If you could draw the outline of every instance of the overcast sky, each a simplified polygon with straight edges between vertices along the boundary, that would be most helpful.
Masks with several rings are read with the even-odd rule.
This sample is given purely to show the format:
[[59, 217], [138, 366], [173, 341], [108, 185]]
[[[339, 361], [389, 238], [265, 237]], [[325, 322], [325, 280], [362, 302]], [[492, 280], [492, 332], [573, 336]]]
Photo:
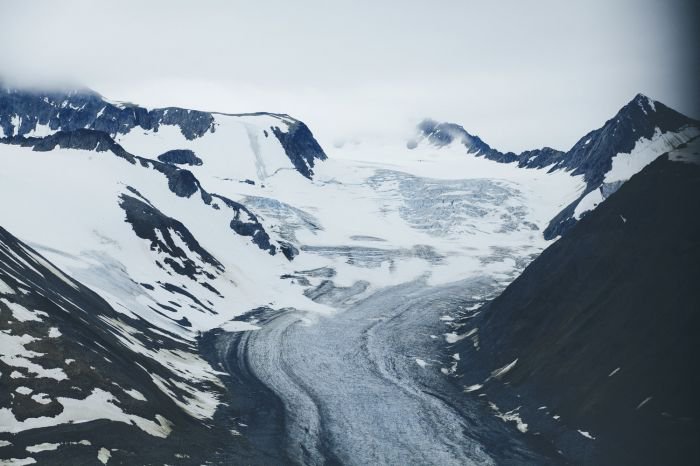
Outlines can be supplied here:
[[696, 23], [691, 0], [612, 0], [412, 1], [316, 0], [214, 1], [0, 1], [0, 75], [19, 84], [75, 82], [94, 89], [110, 98], [151, 106], [172, 105], [223, 112], [267, 111], [288, 113], [305, 121], [325, 146], [337, 141], [402, 135], [423, 116], [458, 123], [498, 149], [518, 151], [548, 145], [565, 150], [586, 132], [599, 126], [639, 91], [697, 118], [699, 62], [693, 33]]

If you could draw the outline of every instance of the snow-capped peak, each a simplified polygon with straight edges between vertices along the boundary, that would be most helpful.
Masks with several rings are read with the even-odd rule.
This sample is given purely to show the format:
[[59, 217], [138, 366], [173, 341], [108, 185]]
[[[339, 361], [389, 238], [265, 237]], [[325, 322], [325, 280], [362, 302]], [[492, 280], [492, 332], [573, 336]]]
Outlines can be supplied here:
[[[429, 144], [438, 148], [447, 146], [464, 145], [467, 155], [484, 158], [503, 163], [514, 163], [523, 168], [546, 168], [550, 171], [564, 170], [575, 176], [583, 176], [587, 186], [580, 199], [562, 211], [544, 232], [546, 239], [554, 238], [567, 230], [585, 213], [615, 191], [622, 183], [660, 155], [700, 134], [700, 123], [639, 92], [601, 127], [586, 134], [567, 153], [546, 147], [517, 154], [511, 152], [503, 153], [493, 148], [477, 136], [471, 134], [458, 124], [425, 119], [417, 126], [418, 137], [407, 144], [410, 150], [421, 144]], [[610, 173], [614, 168], [614, 176]], [[613, 178], [615, 182], [607, 182]]]
[[641, 93], [639, 93], [634, 97], [633, 102], [640, 106], [640, 107], [645, 114], [649, 112], [656, 112], [656, 101]]

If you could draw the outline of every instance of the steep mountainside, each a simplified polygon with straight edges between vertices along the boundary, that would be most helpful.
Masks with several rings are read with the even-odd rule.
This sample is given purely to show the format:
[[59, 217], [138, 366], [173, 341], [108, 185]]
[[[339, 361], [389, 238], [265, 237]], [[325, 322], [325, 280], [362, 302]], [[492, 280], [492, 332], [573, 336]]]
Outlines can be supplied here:
[[[516, 163], [519, 167], [539, 169], [545, 167], [548, 171], [565, 170], [573, 176], [582, 175], [587, 187], [576, 200], [560, 212], [550, 223], [544, 232], [545, 239], [552, 239], [566, 232], [583, 215], [605, 199], [630, 177], [658, 156], [699, 135], [700, 131], [700, 122], [689, 118], [639, 93], [613, 117], [600, 128], [585, 135], [567, 153], [546, 147], [517, 154], [511, 152], [503, 153], [492, 148], [478, 137], [470, 134], [463, 127], [450, 123], [439, 123], [428, 119], [418, 125], [419, 139], [440, 147], [456, 142], [463, 145], [471, 155], [505, 163]], [[416, 147], [419, 141], [412, 141], [408, 148]]]
[[[294, 303], [295, 298], [276, 270], [295, 258], [299, 249], [262, 224], [262, 219], [248, 207], [211, 187], [235, 194], [235, 187], [260, 187], [276, 169], [300, 184], [311, 183], [313, 165], [326, 157], [304, 124], [284, 115], [224, 115], [169, 108], [149, 111], [133, 105], [113, 104], [88, 91], [62, 93], [0, 90], [0, 190], [2, 223], [25, 243], [4, 232], [4, 265], [2, 313], [7, 338], [2, 344], [6, 367], [1, 370], [4, 390], [0, 389], [3, 433], [0, 456], [21, 458], [42, 451], [65, 450], [68, 458], [81, 446], [101, 444], [115, 456], [132, 455], [176, 463], [175, 454], [184, 454], [179, 463], [200, 464], [192, 452], [211, 450], [217, 440], [237, 451], [232, 436], [209, 438], [222, 402], [223, 386], [219, 375], [200, 354], [198, 336], [204, 331], [225, 324], [236, 315], [281, 296]], [[85, 448], [76, 457], [96, 458], [95, 448]], [[229, 432], [230, 418], [216, 428]], [[163, 438], [163, 445], [142, 436]], [[143, 453], [143, 445], [153, 445], [153, 449]]]
[[469, 396], [483, 395], [512, 422], [551, 441], [571, 462], [587, 464], [697, 464], [700, 458], [697, 439], [700, 434], [700, 380], [697, 369], [700, 346], [696, 337], [700, 329], [700, 292], [697, 285], [700, 270], [700, 142], [696, 141], [651, 163], [572, 228], [564, 237], [544, 251], [500, 296], [460, 321], [463, 338], [453, 346], [462, 355], [459, 374]]
[[[89, 288], [70, 278], [30, 247], [0, 227], [0, 386], [0, 459], [16, 458], [18, 464], [33, 459], [41, 464], [93, 464], [99, 456], [125, 465], [137, 460], [139, 464], [160, 463], [165, 459], [172, 464], [180, 463], [185, 457], [177, 458], [181, 452], [190, 455], [204, 449], [214, 449], [223, 438], [211, 436], [210, 427], [195, 416], [188, 415], [178, 404], [190, 403], [190, 386], [203, 394], [200, 403], [206, 403], [205, 394], [222, 392], [219, 382], [211, 376], [195, 380], [188, 372], [196, 367], [185, 362], [192, 357], [197, 346], [178, 335], [155, 330], [139, 317], [118, 312]], [[154, 354], [181, 360], [180, 371], [173, 371], [156, 362]]]
[[438, 147], [446, 146], [456, 141], [464, 146], [469, 154], [503, 163], [517, 163], [519, 167], [538, 168], [548, 166], [559, 161], [564, 157], [566, 153], [547, 147], [542, 149], [527, 151], [517, 154], [510, 152], [504, 153], [492, 148], [480, 138], [467, 132], [463, 127], [453, 123], [439, 122], [427, 119], [418, 124], [419, 140], [409, 142], [409, 148], [415, 148], [419, 142], [423, 139]]

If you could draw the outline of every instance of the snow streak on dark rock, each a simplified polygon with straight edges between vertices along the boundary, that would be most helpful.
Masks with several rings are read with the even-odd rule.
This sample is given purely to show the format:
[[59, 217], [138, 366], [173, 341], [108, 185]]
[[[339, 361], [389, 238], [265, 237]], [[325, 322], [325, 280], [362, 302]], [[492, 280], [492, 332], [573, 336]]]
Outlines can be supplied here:
[[[151, 241], [151, 249], [169, 255], [163, 260], [177, 273], [195, 279], [198, 274], [210, 279], [215, 278], [212, 271], [223, 273], [223, 266], [210, 253], [203, 249], [195, 238], [185, 226], [177, 220], [166, 216], [147, 201], [122, 193], [119, 204], [126, 214], [126, 221], [130, 223], [138, 237]], [[188, 252], [181, 249], [175, 241], [175, 236], [186, 245], [190, 253], [194, 254], [199, 261], [196, 262], [189, 257]], [[210, 265], [211, 271], [205, 270], [198, 262]]]

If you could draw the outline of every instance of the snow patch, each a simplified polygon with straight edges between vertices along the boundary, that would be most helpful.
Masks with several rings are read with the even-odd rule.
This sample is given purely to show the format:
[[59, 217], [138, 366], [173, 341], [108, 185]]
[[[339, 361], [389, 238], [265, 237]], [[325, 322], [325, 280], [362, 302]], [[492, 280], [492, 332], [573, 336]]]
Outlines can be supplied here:
[[518, 361], [517, 357], [515, 360], [508, 364], [498, 369], [494, 370], [491, 374], [491, 378], [501, 378], [514, 368]]
[[[0, 278], [0, 293], [3, 294], [14, 294], [14, 290], [10, 287], [3, 281]], [[0, 128], [1, 130], [1, 126]]]
[[52, 130], [48, 124], [41, 124], [37, 122], [34, 128], [25, 135], [26, 138], [33, 137], [42, 138], [51, 135], [57, 131]]
[[[215, 412], [219, 403], [217, 394], [201, 390], [197, 390], [173, 379], [167, 381], [156, 374], [151, 374], [152, 381], [181, 408], [186, 412], [199, 419], [204, 419], [211, 418]], [[169, 388], [169, 383], [188, 393], [188, 396], [179, 395]]]
[[133, 398], [140, 401], [148, 401], [142, 393], [135, 389], [125, 389], [124, 392], [131, 396]]
[[228, 332], [237, 332], [246, 331], [259, 330], [261, 327], [251, 324], [247, 322], [239, 321], [228, 321], [219, 327]]
[[478, 330], [479, 329], [475, 328], [464, 334], [460, 335], [456, 333], [453, 332], [444, 334], [446, 342], [451, 344], [462, 340], [475, 334]]
[[38, 393], [31, 396], [31, 399], [40, 404], [49, 404], [51, 401], [48, 394], [42, 393]]
[[[68, 378], [64, 371], [60, 368], [55, 368], [47, 369], [29, 360], [43, 355], [24, 348], [24, 345], [36, 340], [29, 335], [12, 335], [2, 331], [0, 334], [0, 346], [3, 350], [0, 360], [12, 367], [21, 367], [26, 369], [38, 377], [51, 378], [60, 381]], [[11, 378], [18, 378], [22, 376], [19, 372], [13, 371]]]
[[12, 313], [14, 319], [20, 322], [33, 321], [41, 322], [42, 320], [37, 314], [37, 312], [30, 311], [21, 305], [20, 304], [11, 302], [3, 298], [0, 298], [0, 301], [8, 307]]
[[637, 405], [636, 409], [638, 410], [644, 406], [654, 398], [651, 396], [650, 396], [646, 398], [641, 402]]
[[166, 438], [171, 432], [171, 423], [161, 415], [156, 415], [156, 421], [151, 421], [132, 414], [128, 414], [122, 411], [115, 402], [117, 401], [111, 393], [95, 388], [91, 394], [84, 399], [76, 399], [65, 397], [58, 397], [57, 401], [64, 407], [63, 411], [55, 417], [48, 417], [44, 416], [26, 419], [22, 421], [17, 420], [9, 408], [0, 408], [0, 432], [18, 433], [26, 430], [53, 426], [70, 423], [81, 423], [101, 419], [106, 419], [118, 422], [137, 425], [141, 430], [155, 437]]
[[574, 212], [574, 219], [579, 220], [584, 213], [594, 209], [604, 200], [600, 187], [586, 194], [576, 206]]
[[516, 424], [516, 428], [522, 433], [526, 433], [528, 430], [528, 425], [522, 419], [519, 413], [520, 406], [514, 409], [504, 413], [502, 413], [496, 404], [492, 402], [489, 402], [489, 406], [496, 412], [495, 416], [506, 422], [513, 422]]
[[11, 124], [13, 127], [12, 133], [9, 135], [12, 136], [19, 135], [19, 131], [21, 123], [21, 119], [18, 114], [14, 114], [11, 118]]
[[12, 466], [21, 466], [33, 464], [36, 464], [36, 460], [34, 458], [28, 457], [27, 458], [23, 458], [19, 459], [15, 458], [3, 459], [1, 464], [3, 465]]
[[98, 455], [97, 457], [99, 461], [103, 464], [107, 464], [111, 457], [111, 454], [109, 450], [103, 447], [98, 451]]
[[42, 443], [26, 447], [26, 451], [32, 453], [36, 453], [44, 451], [50, 451], [57, 450], [61, 444], [59, 443]]

